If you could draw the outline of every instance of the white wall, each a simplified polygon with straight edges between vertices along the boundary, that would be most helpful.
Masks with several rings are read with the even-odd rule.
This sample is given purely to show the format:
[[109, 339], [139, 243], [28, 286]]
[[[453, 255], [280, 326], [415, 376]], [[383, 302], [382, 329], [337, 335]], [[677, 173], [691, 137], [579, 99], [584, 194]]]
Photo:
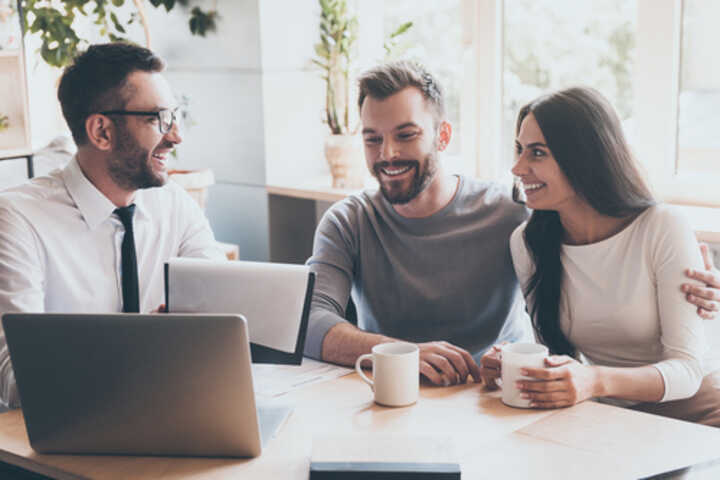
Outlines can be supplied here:
[[[212, 168], [218, 184], [210, 188], [207, 210], [208, 217], [219, 240], [239, 244], [241, 259], [264, 260], [269, 259], [265, 156], [265, 126], [263, 110], [263, 80], [260, 47], [260, 22], [258, 0], [218, 0], [218, 9], [221, 15], [217, 31], [204, 38], [191, 35], [187, 26], [188, 16], [178, 7], [168, 15], [163, 9], [147, 7], [152, 40], [151, 48], [169, 63], [166, 75], [176, 91], [189, 97], [191, 114], [196, 124], [186, 129], [183, 142], [178, 148], [177, 167], [187, 169]], [[69, 134], [56, 99], [57, 81], [61, 72], [45, 64], [39, 57], [37, 39], [28, 38], [27, 47], [31, 126], [34, 150], [40, 149], [57, 135]], [[24, 181], [24, 164], [19, 162], [1, 164], [2, 187]], [[137, 24], [127, 32], [134, 41], [144, 44], [145, 40], [141, 27]]]
[[313, 46], [318, 37], [319, 7], [316, 0], [261, 0], [260, 5], [260, 32], [263, 74], [262, 78], [266, 159], [266, 179], [269, 184], [288, 183], [299, 177], [317, 177], [329, 172], [324, 160], [323, 146], [327, 128], [322, 122], [325, 98], [324, 85], [318, 69], [312, 66], [310, 61], [314, 54]]

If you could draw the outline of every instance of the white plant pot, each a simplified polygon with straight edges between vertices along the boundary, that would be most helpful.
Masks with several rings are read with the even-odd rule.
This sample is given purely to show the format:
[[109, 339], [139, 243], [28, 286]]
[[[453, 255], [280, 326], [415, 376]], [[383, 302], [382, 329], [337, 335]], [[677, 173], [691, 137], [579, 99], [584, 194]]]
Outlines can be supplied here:
[[365, 169], [362, 147], [359, 135], [341, 134], [343, 135], [330, 135], [326, 137], [325, 146], [325, 156], [331, 171], [333, 182], [333, 188], [356, 189], [362, 188], [364, 183]]

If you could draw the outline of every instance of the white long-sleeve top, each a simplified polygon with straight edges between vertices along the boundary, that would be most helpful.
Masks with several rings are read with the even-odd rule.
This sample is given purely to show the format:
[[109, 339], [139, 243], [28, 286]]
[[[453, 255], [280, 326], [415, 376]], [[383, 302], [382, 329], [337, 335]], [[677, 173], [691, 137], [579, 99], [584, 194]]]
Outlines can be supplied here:
[[[704, 375], [718, 368], [718, 362], [707, 345], [703, 320], [697, 316], [695, 307], [686, 301], [680, 287], [683, 282], [692, 283], [683, 275], [686, 268], [703, 269], [703, 263], [693, 231], [685, 220], [669, 206], [659, 205], [647, 209], [622, 231], [603, 241], [581, 246], [563, 245], [561, 251], [563, 276], [560, 305], [560, 327], [571, 343], [593, 364], [616, 367], [654, 366], [661, 373], [665, 388], [662, 402], [691, 397], [698, 389]], [[527, 288], [534, 266], [523, 238], [526, 222], [516, 229], [511, 237], [511, 250], [514, 266], [523, 291]], [[525, 300], [532, 306], [532, 295]]]
[[[125, 231], [121, 221], [113, 212], [116, 207], [83, 174], [74, 158], [66, 167], [15, 188], [0, 193], [0, 313], [23, 312], [109, 313], [122, 311], [121, 246]], [[194, 200], [173, 181], [163, 187], [140, 190], [135, 194], [134, 237], [137, 256], [141, 312], [150, 312], [164, 302], [163, 264], [170, 258], [177, 256], [223, 259], [224, 255], [217, 245], [204, 214]], [[0, 403], [18, 406], [17, 390], [4, 334], [0, 326]]]

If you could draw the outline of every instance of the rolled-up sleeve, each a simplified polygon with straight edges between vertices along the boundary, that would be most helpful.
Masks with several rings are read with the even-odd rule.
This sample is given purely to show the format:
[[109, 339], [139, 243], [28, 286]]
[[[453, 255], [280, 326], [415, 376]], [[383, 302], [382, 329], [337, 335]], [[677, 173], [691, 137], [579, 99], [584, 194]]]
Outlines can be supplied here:
[[688, 268], [703, 270], [704, 266], [694, 234], [688, 223], [676, 212], [668, 210], [663, 215], [663, 227], [651, 253], [657, 287], [657, 297], [661, 329], [661, 341], [663, 352], [663, 360], [652, 365], [660, 372], [664, 382], [665, 389], [662, 402], [692, 397], [698, 390], [703, 378], [703, 358], [707, 350], [703, 321], [696, 313], [696, 308], [685, 300], [685, 294], [679, 289], [682, 283], [689, 282], [683, 271]]
[[[44, 312], [44, 300], [42, 256], [36, 237], [27, 221], [9, 207], [0, 204], [0, 314], [15, 312]], [[6, 406], [19, 407], [19, 398], [4, 332], [0, 324], [0, 402]]]

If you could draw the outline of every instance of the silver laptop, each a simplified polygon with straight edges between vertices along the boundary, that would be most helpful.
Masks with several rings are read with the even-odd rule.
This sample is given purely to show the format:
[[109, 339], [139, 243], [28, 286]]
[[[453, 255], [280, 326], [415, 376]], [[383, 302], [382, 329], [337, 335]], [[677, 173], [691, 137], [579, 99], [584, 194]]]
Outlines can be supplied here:
[[263, 442], [267, 442], [287, 416], [289, 409], [280, 407], [256, 409], [246, 320], [240, 315], [132, 314], [4, 314], [2, 321], [17, 382], [31, 448], [42, 453], [66, 453], [253, 457], [261, 453]]

